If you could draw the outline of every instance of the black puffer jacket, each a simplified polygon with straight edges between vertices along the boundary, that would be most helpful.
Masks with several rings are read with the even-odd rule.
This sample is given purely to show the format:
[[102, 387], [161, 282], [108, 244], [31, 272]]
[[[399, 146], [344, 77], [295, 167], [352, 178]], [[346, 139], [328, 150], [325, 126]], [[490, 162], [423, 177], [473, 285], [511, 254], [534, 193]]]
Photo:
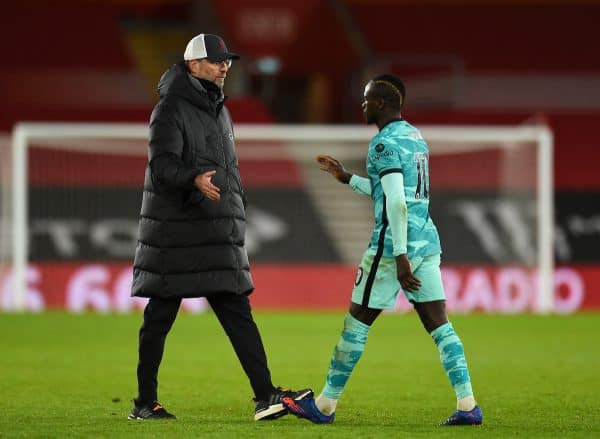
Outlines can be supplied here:
[[[160, 100], [153, 111], [150, 122], [149, 153], [149, 164], [146, 170], [139, 228], [139, 238], [135, 253], [132, 295], [146, 297], [198, 297], [218, 293], [250, 294], [254, 290], [245, 245], [245, 202], [235, 150], [232, 122], [228, 111], [223, 105], [224, 98], [221, 90], [214, 84], [194, 78], [188, 72], [184, 63], [173, 65], [162, 77], [159, 84]], [[214, 202], [204, 197], [192, 184], [196, 175], [211, 170], [217, 170], [211, 182], [220, 188], [220, 202]]]

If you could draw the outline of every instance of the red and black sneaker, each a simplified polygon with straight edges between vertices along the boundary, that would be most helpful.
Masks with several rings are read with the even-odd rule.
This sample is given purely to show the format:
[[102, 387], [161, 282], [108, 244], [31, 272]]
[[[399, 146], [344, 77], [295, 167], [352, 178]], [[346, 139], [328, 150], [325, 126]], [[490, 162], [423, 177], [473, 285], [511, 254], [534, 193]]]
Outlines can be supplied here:
[[155, 420], [164, 419], [176, 419], [176, 416], [170, 413], [160, 404], [156, 401], [149, 403], [150, 404], [138, 405], [134, 402], [134, 406], [128, 418], [132, 420], [138, 419], [142, 420], [147, 419]]

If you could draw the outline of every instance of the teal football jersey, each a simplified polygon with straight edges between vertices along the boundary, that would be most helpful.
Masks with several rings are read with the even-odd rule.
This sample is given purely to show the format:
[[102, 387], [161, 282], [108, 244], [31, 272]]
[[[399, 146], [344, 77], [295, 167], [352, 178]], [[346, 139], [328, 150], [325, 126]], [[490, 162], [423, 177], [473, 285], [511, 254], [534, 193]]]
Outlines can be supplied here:
[[392, 231], [385, 210], [386, 202], [380, 178], [389, 173], [399, 172], [403, 174], [405, 198], [408, 210], [407, 253], [409, 258], [430, 256], [441, 252], [439, 236], [436, 228], [429, 214], [429, 147], [418, 130], [403, 119], [389, 122], [370, 142], [366, 166], [371, 185], [375, 223], [369, 250], [380, 253], [384, 257], [393, 257]]

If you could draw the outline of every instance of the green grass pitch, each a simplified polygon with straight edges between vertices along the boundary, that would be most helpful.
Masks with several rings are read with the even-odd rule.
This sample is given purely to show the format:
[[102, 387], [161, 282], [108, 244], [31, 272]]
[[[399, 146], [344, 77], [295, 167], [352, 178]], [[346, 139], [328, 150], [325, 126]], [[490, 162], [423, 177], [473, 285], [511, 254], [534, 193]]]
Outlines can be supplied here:
[[[180, 315], [169, 337], [159, 379], [159, 400], [180, 419], [173, 422], [130, 421], [126, 419], [136, 390], [137, 332], [142, 315], [0, 314], [0, 437], [170, 437], [285, 438], [498, 437], [600, 437], [600, 313], [569, 316], [452, 316], [452, 320], [465, 346], [476, 396], [485, 413], [483, 427], [442, 428], [435, 425], [454, 410], [454, 395], [442, 370], [436, 348], [414, 315], [383, 314], [371, 330], [365, 351], [338, 406], [337, 421], [332, 425], [316, 425], [288, 416], [273, 422], [254, 422], [250, 387], [217, 320], [211, 312], [200, 315]], [[340, 333], [344, 313], [290, 313], [260, 312], [255, 315], [265, 343], [274, 382], [278, 385], [321, 389], [331, 351]]]

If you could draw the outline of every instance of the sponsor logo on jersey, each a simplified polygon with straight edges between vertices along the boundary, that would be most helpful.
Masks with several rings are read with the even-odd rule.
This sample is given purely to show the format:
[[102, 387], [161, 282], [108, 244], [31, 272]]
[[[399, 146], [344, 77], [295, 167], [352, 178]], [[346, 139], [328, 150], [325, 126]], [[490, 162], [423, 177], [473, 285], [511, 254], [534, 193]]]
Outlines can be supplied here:
[[394, 155], [394, 151], [385, 151], [385, 145], [382, 143], [378, 143], [374, 148], [377, 153], [372, 156], [373, 161], [374, 160], [379, 160], [380, 158], [392, 156]]
[[378, 160], [384, 157], [394, 156], [394, 152], [392, 151], [386, 151], [379, 154], [376, 154], [373, 156], [373, 160]]

